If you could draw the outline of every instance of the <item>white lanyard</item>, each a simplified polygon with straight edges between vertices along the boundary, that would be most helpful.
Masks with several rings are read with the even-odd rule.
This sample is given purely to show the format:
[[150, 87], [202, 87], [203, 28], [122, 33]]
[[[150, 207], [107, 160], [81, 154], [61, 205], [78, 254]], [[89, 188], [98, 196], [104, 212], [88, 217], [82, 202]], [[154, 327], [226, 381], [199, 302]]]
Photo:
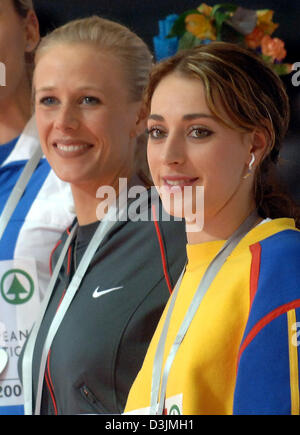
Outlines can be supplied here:
[[35, 344], [39, 329], [41, 324], [49, 302], [54, 288], [56, 283], [59, 272], [66, 254], [71, 243], [76, 230], [77, 230], [77, 224], [72, 230], [63, 248], [60, 256], [57, 262], [50, 280], [47, 290], [46, 295], [44, 299], [40, 309], [39, 314], [29, 336], [24, 353], [22, 363], [23, 386], [24, 398], [24, 406], [26, 415], [32, 415], [32, 361]]
[[150, 415], [162, 415], [165, 402], [167, 383], [171, 367], [179, 348], [192, 321], [204, 297], [215, 277], [228, 257], [240, 241], [250, 230], [254, 225], [258, 218], [256, 209], [242, 224], [227, 241], [209, 265], [199, 285], [192, 301], [189, 307], [168, 355], [162, 374], [164, 351], [168, 330], [171, 317], [175, 304], [176, 299], [184, 273], [183, 271], [175, 287], [163, 327], [159, 342], [157, 348], [154, 360], [152, 376], [151, 398], [150, 407]]
[[28, 183], [40, 160], [43, 154], [41, 149], [39, 146], [32, 156], [28, 161], [25, 166], [23, 171], [13, 189], [2, 212], [0, 219], [0, 240], [17, 205]]
[[[96, 251], [103, 240], [108, 233], [115, 224], [117, 214], [120, 221], [126, 221], [127, 205], [122, 202], [127, 200], [124, 195], [120, 195], [119, 199], [119, 212], [113, 205], [100, 223], [83, 256], [75, 273], [67, 289], [64, 297], [52, 321], [43, 347], [40, 365], [35, 408], [35, 415], [40, 414], [45, 369], [50, 348], [54, 338], [65, 315], [95, 254]], [[47, 296], [43, 302], [39, 316], [32, 330], [26, 345], [23, 357], [22, 365], [25, 415], [31, 415], [33, 410], [32, 407], [33, 400], [32, 383], [32, 365], [34, 349], [39, 330], [58, 277], [63, 261], [76, 231], [78, 227], [74, 227], [71, 232], [64, 246], [54, 270], [46, 293]], [[146, 191], [145, 201], [148, 202], [148, 194]]]
[[[108, 232], [115, 223], [115, 220], [110, 220], [110, 216], [115, 216], [115, 209], [110, 211], [100, 223], [82, 258], [76, 271], [67, 289], [65, 296], [60, 305], [55, 315], [51, 324], [43, 347], [40, 365], [36, 398], [35, 411], [36, 415], [40, 414], [41, 403], [45, 369], [48, 355], [52, 342], [63, 319], [68, 309], [94, 256], [100, 244]], [[67, 240], [52, 275], [50, 283], [46, 293], [48, 297], [44, 301], [40, 315], [35, 324], [27, 343], [23, 358], [23, 378], [24, 398], [25, 414], [29, 415], [32, 414], [32, 361], [35, 344], [39, 329], [41, 324], [58, 277], [61, 266], [78, 226], [74, 227]]]

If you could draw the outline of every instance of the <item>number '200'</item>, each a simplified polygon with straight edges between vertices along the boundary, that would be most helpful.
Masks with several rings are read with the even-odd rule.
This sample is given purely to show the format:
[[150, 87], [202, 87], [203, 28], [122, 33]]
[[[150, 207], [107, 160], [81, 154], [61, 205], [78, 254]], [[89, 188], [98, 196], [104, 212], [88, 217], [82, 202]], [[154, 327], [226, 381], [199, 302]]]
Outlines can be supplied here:
[[12, 396], [16, 396], [17, 397], [21, 396], [22, 392], [22, 389], [20, 385], [17, 384], [13, 386], [7, 385], [4, 387], [0, 386], [0, 398], [4, 398], [2, 397], [8, 398]]

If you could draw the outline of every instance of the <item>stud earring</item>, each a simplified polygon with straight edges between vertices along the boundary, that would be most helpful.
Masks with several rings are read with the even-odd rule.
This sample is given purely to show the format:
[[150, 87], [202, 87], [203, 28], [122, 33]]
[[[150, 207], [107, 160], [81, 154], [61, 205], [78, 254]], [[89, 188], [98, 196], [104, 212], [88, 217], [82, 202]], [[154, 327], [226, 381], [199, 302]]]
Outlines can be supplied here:
[[252, 172], [253, 168], [253, 165], [255, 161], [255, 157], [254, 153], [251, 153], [251, 160], [248, 167], [248, 173], [242, 178], [244, 179], [248, 178]]

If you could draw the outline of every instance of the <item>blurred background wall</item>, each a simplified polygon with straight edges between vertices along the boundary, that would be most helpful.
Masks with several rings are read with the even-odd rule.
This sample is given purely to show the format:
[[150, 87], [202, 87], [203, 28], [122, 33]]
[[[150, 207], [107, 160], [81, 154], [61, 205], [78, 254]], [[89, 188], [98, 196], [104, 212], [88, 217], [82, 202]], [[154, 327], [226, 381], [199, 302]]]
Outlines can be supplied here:
[[[186, 10], [199, 6], [202, 2], [201, 0], [34, 0], [35, 7], [39, 18], [42, 35], [72, 19], [96, 14], [119, 22], [126, 25], [142, 37], [149, 46], [153, 48], [152, 39], [158, 32], [158, 20], [163, 18], [172, 13], [181, 13]], [[282, 77], [291, 101], [291, 123], [281, 156], [280, 175], [293, 197], [300, 203], [300, 75], [298, 79], [299, 86], [293, 86], [292, 81], [292, 74]], [[274, 22], [281, 24], [273, 35], [285, 41], [287, 52], [286, 62], [294, 63], [300, 61], [300, 0], [233, 0], [229, 2], [251, 9], [274, 9]], [[206, 0], [205, 3], [211, 6], [223, 1]]]

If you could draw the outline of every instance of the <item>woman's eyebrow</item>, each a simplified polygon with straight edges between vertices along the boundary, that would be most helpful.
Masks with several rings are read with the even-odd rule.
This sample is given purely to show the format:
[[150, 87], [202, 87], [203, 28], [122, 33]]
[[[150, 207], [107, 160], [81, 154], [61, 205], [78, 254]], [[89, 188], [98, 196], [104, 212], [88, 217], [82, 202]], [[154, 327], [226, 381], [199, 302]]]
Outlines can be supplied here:
[[43, 86], [45, 87], [36, 88], [34, 89], [35, 93], [42, 92], [50, 92], [54, 90], [56, 88], [53, 86]]
[[157, 121], [163, 121], [164, 119], [164, 117], [160, 115], [154, 114], [150, 114], [148, 118], [149, 119], [151, 119]]
[[205, 113], [190, 113], [192, 114], [187, 114], [183, 116], [183, 120], [191, 120], [199, 118], [207, 118], [216, 119], [215, 116]]
[[[190, 113], [192, 114], [187, 114], [182, 117], [183, 120], [191, 120], [201, 118], [205, 118], [216, 119], [215, 116], [205, 113]], [[163, 121], [164, 119], [164, 117], [160, 115], [156, 114], [150, 114], [148, 118], [149, 119], [155, 120], [158, 121]]]

